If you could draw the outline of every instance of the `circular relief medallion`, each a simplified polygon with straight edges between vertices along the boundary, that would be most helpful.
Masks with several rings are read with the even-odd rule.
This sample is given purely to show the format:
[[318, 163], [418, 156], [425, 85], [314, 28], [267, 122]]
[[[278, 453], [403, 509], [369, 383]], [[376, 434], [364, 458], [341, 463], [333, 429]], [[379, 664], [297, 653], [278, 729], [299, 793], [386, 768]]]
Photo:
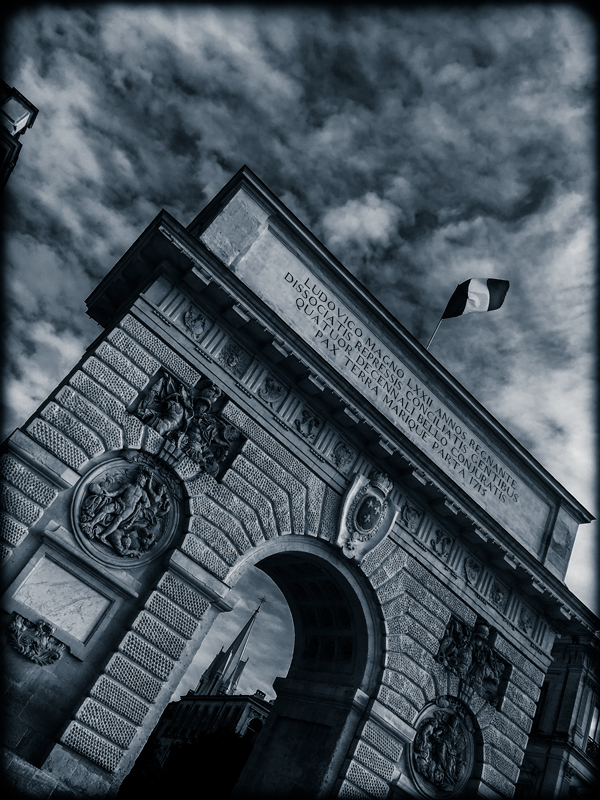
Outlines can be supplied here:
[[146, 464], [140, 465], [132, 464], [120, 458], [103, 463], [90, 473], [81, 483], [75, 495], [72, 507], [73, 528], [77, 537], [85, 549], [98, 560], [110, 566], [140, 566], [157, 557], [169, 544], [178, 521], [178, 508], [171, 491], [158, 469]]
[[472, 772], [474, 759], [474, 746], [471, 721], [458, 710], [447, 703], [444, 707], [432, 706], [423, 713], [417, 724], [417, 732], [410, 748], [409, 759], [410, 769], [414, 782], [425, 796], [435, 798], [452, 798], [462, 792]]

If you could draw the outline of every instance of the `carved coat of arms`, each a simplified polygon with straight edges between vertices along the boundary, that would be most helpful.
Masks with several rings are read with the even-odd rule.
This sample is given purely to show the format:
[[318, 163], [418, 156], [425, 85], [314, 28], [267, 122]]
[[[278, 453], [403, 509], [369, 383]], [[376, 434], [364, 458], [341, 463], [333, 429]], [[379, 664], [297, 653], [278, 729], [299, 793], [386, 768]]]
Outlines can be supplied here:
[[347, 557], [360, 562], [366, 553], [382, 540], [392, 527], [399, 512], [397, 504], [391, 501], [388, 496], [393, 486], [388, 476], [382, 473], [377, 473], [370, 479], [363, 475], [357, 475], [348, 490], [343, 501], [339, 521], [336, 543]]

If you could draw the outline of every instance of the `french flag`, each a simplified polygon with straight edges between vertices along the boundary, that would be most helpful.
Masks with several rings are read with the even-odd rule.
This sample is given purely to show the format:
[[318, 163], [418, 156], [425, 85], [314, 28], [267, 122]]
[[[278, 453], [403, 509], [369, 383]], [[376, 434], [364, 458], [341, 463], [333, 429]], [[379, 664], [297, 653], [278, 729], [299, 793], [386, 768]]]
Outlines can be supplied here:
[[449, 301], [441, 319], [457, 317], [472, 312], [482, 312], [496, 310], [502, 306], [509, 287], [509, 280], [475, 278], [466, 281], [458, 285]]

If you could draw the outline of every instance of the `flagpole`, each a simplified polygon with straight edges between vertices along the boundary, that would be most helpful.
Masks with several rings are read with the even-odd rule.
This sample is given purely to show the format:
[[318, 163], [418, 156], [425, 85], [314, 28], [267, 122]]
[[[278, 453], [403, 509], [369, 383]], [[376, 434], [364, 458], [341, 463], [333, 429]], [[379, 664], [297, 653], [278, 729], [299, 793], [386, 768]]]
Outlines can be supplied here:
[[442, 315], [426, 347], [426, 350], [428, 350], [432, 342], [434, 337], [438, 330], [444, 317]]

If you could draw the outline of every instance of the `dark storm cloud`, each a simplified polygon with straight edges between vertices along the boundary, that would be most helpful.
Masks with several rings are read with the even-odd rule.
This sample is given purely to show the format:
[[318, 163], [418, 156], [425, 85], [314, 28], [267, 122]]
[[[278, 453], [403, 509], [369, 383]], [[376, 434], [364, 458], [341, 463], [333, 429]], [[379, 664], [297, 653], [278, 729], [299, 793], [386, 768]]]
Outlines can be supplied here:
[[[84, 299], [162, 207], [186, 225], [245, 162], [420, 341], [427, 342], [455, 285], [473, 276], [510, 279], [511, 289], [502, 310], [443, 322], [430, 352], [584, 504], [594, 503], [593, 295], [594, 291], [593, 125], [594, 31], [586, 17], [569, 6], [398, 7], [108, 6], [86, 8], [38, 7], [15, 16], [6, 37], [6, 78], [40, 108], [39, 118], [23, 140], [23, 154], [9, 183], [7, 289], [13, 321], [8, 337], [7, 427], [23, 423], [100, 330], [83, 316]], [[591, 546], [572, 572], [571, 587], [591, 602]]]

